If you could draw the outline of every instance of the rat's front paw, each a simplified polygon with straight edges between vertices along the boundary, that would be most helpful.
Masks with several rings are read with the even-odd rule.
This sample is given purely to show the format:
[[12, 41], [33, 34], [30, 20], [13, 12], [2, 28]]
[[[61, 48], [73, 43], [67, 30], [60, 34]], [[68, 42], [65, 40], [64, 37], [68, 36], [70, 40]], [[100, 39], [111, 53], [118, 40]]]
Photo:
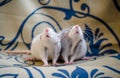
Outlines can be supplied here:
[[63, 64], [68, 65], [74, 64], [74, 62], [66, 62]]
[[45, 67], [49, 67], [51, 65], [47, 64], [42, 65]]
[[90, 60], [92, 58], [90, 57], [82, 57], [81, 60]]
[[34, 61], [36, 59], [33, 57], [28, 57], [24, 59], [27, 61]]
[[70, 65], [75, 63], [72, 61], [68, 63], [70, 64]]
[[55, 63], [51, 64], [54, 66], [61, 65], [59, 63]]

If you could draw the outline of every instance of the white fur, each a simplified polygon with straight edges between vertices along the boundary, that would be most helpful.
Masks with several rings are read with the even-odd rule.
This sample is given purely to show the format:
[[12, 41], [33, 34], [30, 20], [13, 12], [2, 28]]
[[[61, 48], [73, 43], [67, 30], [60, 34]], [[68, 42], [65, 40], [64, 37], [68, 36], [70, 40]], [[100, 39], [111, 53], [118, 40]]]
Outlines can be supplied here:
[[[87, 46], [85, 40], [83, 36], [83, 34], [82, 30], [79, 25], [76, 25], [72, 27], [68, 32], [67, 37], [69, 37], [64, 39], [69, 39], [69, 41], [67, 40], [62, 40], [62, 48], [63, 46], [62, 56], [66, 64], [67, 63], [72, 63], [74, 60], [79, 59], [85, 56], [87, 51]], [[70, 57], [70, 62], [68, 59], [69, 55]], [[78, 31], [78, 34], [75, 32]], [[69, 46], [72, 45], [71, 47]], [[75, 46], [77, 45], [77, 47]], [[76, 50], [75, 48], [76, 47]]]
[[[56, 32], [55, 32], [51, 29], [50, 28], [46, 28], [43, 32], [35, 37], [32, 42], [31, 47], [31, 52], [32, 56], [39, 60], [42, 60], [44, 64], [44, 65], [48, 66], [48, 60], [51, 59], [52, 59], [53, 63], [54, 64], [55, 64], [59, 56], [60, 51], [61, 47], [60, 39], [59, 38]], [[47, 35], [51, 38], [47, 38], [46, 36]], [[46, 29], [48, 29], [48, 32], [46, 32]], [[45, 49], [46, 48], [48, 49]]]

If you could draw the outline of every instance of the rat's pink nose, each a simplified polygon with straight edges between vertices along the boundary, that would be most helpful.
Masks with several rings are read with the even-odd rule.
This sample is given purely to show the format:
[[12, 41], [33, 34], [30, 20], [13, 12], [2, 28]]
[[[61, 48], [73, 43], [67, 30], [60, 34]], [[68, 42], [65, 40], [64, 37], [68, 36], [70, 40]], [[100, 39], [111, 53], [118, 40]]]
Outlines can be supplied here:
[[77, 29], [79, 29], [79, 25], [75, 25], [74, 28], [75, 26], [75, 33], [78, 34], [79, 34], [79, 30]]
[[77, 29], [78, 29], [77, 25], [76, 28]]
[[46, 28], [46, 32], [50, 31], [49, 30], [49, 28]]
[[75, 28], [78, 29], [78, 26], [80, 25], [75, 25]]

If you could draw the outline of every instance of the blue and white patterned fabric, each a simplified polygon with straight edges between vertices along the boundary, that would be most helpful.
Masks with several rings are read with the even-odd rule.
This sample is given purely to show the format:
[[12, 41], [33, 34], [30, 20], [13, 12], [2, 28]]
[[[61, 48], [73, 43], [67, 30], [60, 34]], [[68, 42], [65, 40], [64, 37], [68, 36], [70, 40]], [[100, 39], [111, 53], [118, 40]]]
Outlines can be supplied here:
[[[120, 0], [0, 0], [0, 78], [120, 78], [120, 24]], [[31, 45], [31, 42], [35, 35], [41, 32], [45, 27], [49, 27], [53, 28], [56, 32], [58, 32], [65, 28], [72, 26], [77, 24], [80, 25], [83, 31], [85, 40], [86, 40], [88, 46], [87, 55], [88, 56], [97, 56], [87, 61], [80, 60], [75, 62], [75, 64], [71, 65], [66, 65], [62, 64], [59, 66], [41, 67], [42, 63], [40, 62], [29, 62], [24, 60], [25, 55], [23, 54], [13, 55], [5, 53], [3, 50], [18, 50], [22, 51], [25, 50], [29, 50]]]
[[9, 57], [6, 53], [2, 53], [1, 51], [0, 58], [0, 78], [24, 78], [22, 77], [29, 78], [119, 78], [120, 76], [120, 54], [116, 54], [110, 55], [102, 56], [95, 58], [92, 59], [87, 61], [78, 61], [74, 63], [76, 64], [70, 65], [65, 65], [61, 64], [61, 66], [57, 66], [43, 67], [38, 65], [33, 62], [28, 62], [24, 60], [23, 59], [23, 55], [9, 55]]

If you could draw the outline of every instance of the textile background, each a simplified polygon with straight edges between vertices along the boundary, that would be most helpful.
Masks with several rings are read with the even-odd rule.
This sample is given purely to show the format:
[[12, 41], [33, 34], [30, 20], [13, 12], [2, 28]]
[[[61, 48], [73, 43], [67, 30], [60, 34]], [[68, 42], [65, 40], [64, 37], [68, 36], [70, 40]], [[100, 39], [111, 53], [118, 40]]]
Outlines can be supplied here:
[[[113, 51], [119, 52], [120, 48], [120, 9], [119, 4], [120, 6], [120, 1], [118, 0], [91, 0], [42, 0], [2, 0], [0, 3], [0, 50], [7, 50], [22, 49], [22, 50], [26, 49], [30, 49], [30, 45], [31, 41], [35, 35], [40, 33], [46, 26], [51, 27], [56, 31], [60, 32], [59, 31], [63, 29], [77, 24], [80, 25], [83, 30], [83, 31], [86, 35], [87, 33], [86, 40], [89, 39], [88, 43], [93, 45], [89, 48], [95, 48], [93, 47], [98, 46], [96, 50], [98, 50], [98, 53], [101, 53], [110, 50], [110, 52], [114, 52]], [[91, 49], [88, 51], [93, 52]]]
[[[59, 77], [62, 78], [76, 78], [74, 77], [83, 78], [95, 78], [99, 77], [106, 78], [120, 78], [120, 45], [120, 0], [0, 0], [0, 78], [4, 77], [27, 78], [42, 78], [40, 77], [47, 78]], [[31, 42], [34, 37], [38, 34], [42, 32], [42, 30], [46, 27], [50, 27], [54, 29], [56, 32], [62, 31], [61, 30], [72, 26], [78, 24], [83, 29], [84, 37], [88, 45], [87, 55], [90, 56], [99, 56], [91, 60], [85, 61], [78, 61], [74, 63], [76, 64], [70, 65], [65, 65], [56, 67], [52, 66], [47, 68], [46, 67], [42, 67], [40, 66], [41, 62], [37, 63], [36, 62], [32, 62], [30, 63], [23, 59], [23, 55], [9, 55], [2, 51], [5, 50], [29, 50], [30, 48]]]

